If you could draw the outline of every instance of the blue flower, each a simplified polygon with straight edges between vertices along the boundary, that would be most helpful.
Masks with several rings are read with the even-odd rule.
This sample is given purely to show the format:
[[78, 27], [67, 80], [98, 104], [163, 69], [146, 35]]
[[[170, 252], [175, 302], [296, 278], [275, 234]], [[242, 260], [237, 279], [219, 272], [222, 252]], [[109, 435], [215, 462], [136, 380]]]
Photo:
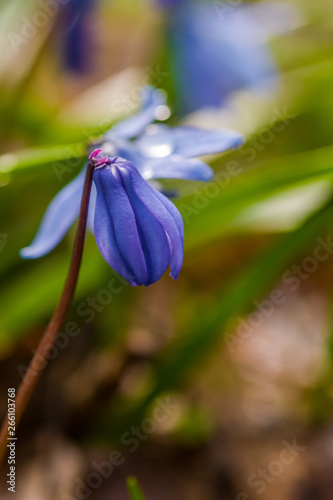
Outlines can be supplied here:
[[68, 69], [78, 73], [84, 73], [89, 66], [92, 49], [92, 38], [90, 32], [90, 19], [94, 6], [96, 0], [70, 0], [67, 5], [59, 7], [63, 9], [59, 31], [59, 35], [61, 35], [61, 40], [64, 64]]
[[[158, 178], [173, 178], [204, 181], [209, 181], [213, 175], [211, 168], [196, 156], [215, 153], [238, 147], [243, 143], [243, 138], [239, 133], [231, 131], [203, 130], [190, 127], [179, 127], [171, 128], [164, 125], [149, 125], [159, 115], [160, 107], [165, 105], [163, 94], [151, 88], [146, 88], [142, 108], [137, 114], [119, 123], [107, 133], [101, 146], [104, 154], [108, 155], [107, 166], [96, 169], [91, 193], [88, 216], [88, 228], [95, 233], [96, 240], [102, 254], [110, 265], [133, 284], [150, 284], [163, 274], [168, 264], [171, 263], [171, 275], [176, 278], [180, 270], [182, 250], [182, 228], [181, 217], [176, 208], [168, 199], [149, 185], [147, 181]], [[38, 258], [48, 253], [59, 243], [78, 216], [86, 168], [85, 166], [78, 176], [59, 192], [48, 207], [36, 236], [31, 245], [21, 250], [21, 256], [27, 259]], [[132, 235], [134, 239], [134, 218], [137, 225], [137, 257], [128, 255], [129, 249], [122, 243]], [[126, 227], [121, 229], [122, 221], [126, 223], [130, 217], [133, 223], [129, 234]], [[141, 256], [146, 263], [146, 272], [141, 261], [140, 269], [133, 264]], [[124, 201], [115, 205], [112, 192]], [[174, 219], [178, 229], [178, 234], [172, 228], [170, 216]], [[158, 241], [154, 241], [153, 234], [155, 230]], [[171, 214], [167, 218], [166, 211]]]
[[170, 264], [172, 278], [177, 279], [182, 265], [184, 231], [182, 217], [174, 205], [164, 196], [143, 180], [139, 172], [131, 162], [118, 157], [109, 159], [106, 165], [95, 170], [93, 177], [97, 191], [94, 227], [95, 238], [100, 252], [111, 267], [133, 285], [149, 285], [159, 280]]
[[174, 76], [176, 89], [180, 102], [182, 112], [187, 113], [205, 107], [219, 107], [225, 104], [230, 93], [240, 89], [256, 89], [273, 90], [278, 82], [277, 69], [267, 45], [270, 36], [284, 31], [292, 23], [288, 18], [288, 9], [291, 18], [295, 19], [295, 12], [276, 3], [242, 6], [233, 6], [225, 2], [213, 2], [186, 0], [156, 0], [158, 4], [167, 11], [167, 29], [170, 46], [170, 55], [171, 71]]

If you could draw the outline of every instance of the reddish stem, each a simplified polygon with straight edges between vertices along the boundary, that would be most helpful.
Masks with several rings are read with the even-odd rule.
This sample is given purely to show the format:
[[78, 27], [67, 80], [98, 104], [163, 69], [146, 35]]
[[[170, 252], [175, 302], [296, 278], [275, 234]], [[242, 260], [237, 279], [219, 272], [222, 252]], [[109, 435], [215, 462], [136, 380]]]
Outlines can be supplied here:
[[[82, 258], [86, 227], [92, 181], [96, 161], [93, 159], [88, 164], [84, 184], [79, 218], [69, 271], [59, 303], [49, 323], [37, 348], [25, 375], [18, 389], [16, 397], [16, 407], [15, 417], [16, 430], [19, 423], [35, 387], [47, 363], [49, 353], [61, 328], [74, 295]], [[0, 466], [7, 452], [8, 436], [8, 413], [3, 422], [0, 434]]]

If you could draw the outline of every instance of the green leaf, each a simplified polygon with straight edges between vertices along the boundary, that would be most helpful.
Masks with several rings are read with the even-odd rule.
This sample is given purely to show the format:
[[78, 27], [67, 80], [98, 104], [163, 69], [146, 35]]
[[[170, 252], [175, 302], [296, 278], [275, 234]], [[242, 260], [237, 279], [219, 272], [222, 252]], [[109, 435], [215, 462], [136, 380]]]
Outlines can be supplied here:
[[290, 156], [275, 159], [245, 170], [243, 163], [239, 162], [239, 175], [230, 178], [226, 186], [216, 178], [211, 182], [216, 185], [215, 195], [211, 196], [212, 191], [209, 185], [197, 190], [191, 195], [181, 199], [177, 205], [183, 215], [186, 228], [186, 245], [188, 249], [215, 239], [225, 232], [232, 230], [234, 224], [239, 216], [256, 203], [294, 187], [311, 184], [315, 181], [333, 178], [333, 146]]
[[57, 162], [66, 162], [75, 159], [84, 158], [86, 155], [86, 144], [81, 142], [79, 143], [70, 144], [59, 146], [40, 148], [32, 148], [10, 153], [0, 156], [0, 180], [2, 175], [20, 171]]

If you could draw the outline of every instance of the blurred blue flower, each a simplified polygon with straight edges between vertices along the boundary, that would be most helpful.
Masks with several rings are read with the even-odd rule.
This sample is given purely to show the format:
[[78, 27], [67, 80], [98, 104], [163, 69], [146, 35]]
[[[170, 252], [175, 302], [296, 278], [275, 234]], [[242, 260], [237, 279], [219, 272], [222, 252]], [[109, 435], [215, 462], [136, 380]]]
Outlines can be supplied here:
[[270, 36], [285, 31], [295, 18], [295, 11], [287, 6], [272, 2], [241, 6], [237, 6], [221, 1], [210, 2], [197, 0], [156, 0], [159, 5], [165, 9], [167, 17], [167, 31], [170, 44], [171, 70], [180, 102], [181, 111], [185, 113], [191, 112], [203, 107], [218, 107], [224, 104], [231, 92], [245, 88], [274, 89], [278, 81], [277, 70], [266, 42]]
[[[150, 125], [160, 114], [161, 106], [165, 107], [165, 101], [162, 93], [148, 86], [145, 91], [141, 110], [135, 115], [117, 124], [105, 136], [101, 145], [103, 153], [109, 157], [107, 164], [112, 168], [97, 169], [94, 178], [95, 184], [92, 188], [88, 216], [88, 226], [91, 231], [95, 231], [96, 240], [101, 251], [106, 260], [127, 279], [130, 267], [123, 261], [117, 260], [115, 256], [119, 254], [119, 247], [106, 248], [111, 241], [111, 229], [121, 220], [126, 221], [127, 215], [120, 208], [131, 203], [141, 225], [143, 220], [155, 227], [156, 223], [150, 221], [145, 209], [139, 210], [140, 203], [135, 196], [147, 207], [151, 208], [152, 217], [157, 218], [162, 203], [176, 221], [180, 232], [180, 216], [176, 208], [170, 201], [145, 181], [158, 178], [173, 178], [203, 181], [209, 181], [213, 176], [213, 172], [207, 164], [195, 157], [224, 151], [238, 147], [243, 143], [243, 136], [234, 131], [202, 130], [190, 127], [178, 127], [172, 128], [165, 125]], [[30, 246], [21, 250], [21, 257], [26, 258], [38, 258], [50, 252], [62, 239], [79, 214], [81, 197], [86, 169], [86, 165], [79, 175], [59, 192], [48, 207], [36, 236]], [[131, 271], [134, 278], [130, 282], [148, 284], [158, 275], [158, 270], [164, 269], [168, 254], [173, 278], [179, 273], [179, 241], [173, 251], [170, 246], [175, 239], [175, 233], [169, 232], [163, 222], [163, 226], [168, 235], [169, 248], [155, 257], [162, 260], [160, 267], [155, 270], [156, 261], [152, 262], [153, 268], [144, 276]], [[117, 192], [117, 183], [121, 183], [126, 192], [123, 196], [127, 197], [129, 201], [117, 207], [113, 200], [106, 199], [111, 192]], [[145, 241], [150, 241], [149, 227], [139, 231], [145, 235], [142, 241], [142, 253], [150, 260], [150, 249], [145, 248]], [[114, 223], [109, 223], [108, 234], [103, 234], [101, 220], [105, 221], [107, 212]], [[159, 247], [163, 238], [158, 242], [154, 242], [152, 248]], [[114, 231], [114, 238], [118, 238], [118, 230]], [[128, 237], [123, 233], [119, 232], [119, 237]], [[137, 136], [137, 140], [129, 140]], [[100, 229], [96, 232], [96, 224]], [[123, 257], [127, 253], [122, 250]], [[157, 201], [152, 205], [152, 199]]]
[[92, 38], [90, 32], [90, 22], [91, 14], [97, 0], [70, 0], [67, 4], [61, 7], [62, 11], [61, 16], [60, 31], [63, 59], [66, 68], [74, 72], [81, 73], [85, 72], [89, 67], [91, 61], [92, 45]]

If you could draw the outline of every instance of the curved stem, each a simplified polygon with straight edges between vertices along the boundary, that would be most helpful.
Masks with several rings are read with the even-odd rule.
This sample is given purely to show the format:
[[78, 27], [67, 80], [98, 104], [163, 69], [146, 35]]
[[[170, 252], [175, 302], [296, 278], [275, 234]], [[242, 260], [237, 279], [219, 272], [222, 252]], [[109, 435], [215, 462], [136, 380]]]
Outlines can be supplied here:
[[[15, 422], [17, 427], [31, 396], [34, 389], [47, 363], [49, 354], [64, 320], [72, 300], [75, 290], [82, 258], [87, 218], [92, 180], [95, 164], [94, 160], [88, 163], [84, 184], [80, 212], [76, 234], [69, 271], [59, 303], [50, 321], [38, 346], [17, 392], [16, 401], [16, 417]], [[3, 422], [0, 434], [0, 465], [6, 454], [8, 439], [8, 413]]]

